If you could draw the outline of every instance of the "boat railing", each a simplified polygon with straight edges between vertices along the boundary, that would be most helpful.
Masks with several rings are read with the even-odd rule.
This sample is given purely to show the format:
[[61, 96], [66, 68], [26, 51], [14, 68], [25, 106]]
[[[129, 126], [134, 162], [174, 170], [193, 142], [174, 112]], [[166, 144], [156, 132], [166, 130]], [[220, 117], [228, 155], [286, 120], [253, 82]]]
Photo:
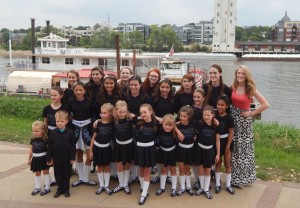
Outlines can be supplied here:
[[15, 69], [19, 69], [26, 70], [26, 69], [30, 70], [34, 70], [38, 69], [38, 63], [33, 64], [31, 61], [17, 61], [13, 63], [13, 68]]

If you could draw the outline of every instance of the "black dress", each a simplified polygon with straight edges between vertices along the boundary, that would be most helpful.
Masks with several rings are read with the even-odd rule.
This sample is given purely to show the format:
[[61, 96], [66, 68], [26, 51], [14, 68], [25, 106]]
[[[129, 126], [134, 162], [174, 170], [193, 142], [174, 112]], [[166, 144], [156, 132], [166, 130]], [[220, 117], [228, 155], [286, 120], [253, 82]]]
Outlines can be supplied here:
[[161, 119], [164, 115], [169, 114], [174, 114], [175, 112], [175, 104], [174, 100], [172, 101], [167, 98], [167, 99], [161, 97], [161, 96], [157, 99], [153, 100], [152, 105], [154, 111], [156, 116], [161, 117]]
[[177, 145], [178, 141], [177, 137], [172, 133], [174, 132], [166, 132], [162, 129], [161, 129], [158, 134], [158, 143], [159, 147], [158, 154], [158, 162], [159, 164], [163, 164], [165, 167], [170, 166], [176, 166], [177, 159], [176, 157]]
[[30, 142], [30, 145], [32, 145], [32, 153], [33, 153], [31, 165], [30, 170], [34, 172], [44, 170], [48, 170], [49, 168], [49, 166], [47, 164], [47, 142], [42, 138], [32, 138]]
[[175, 94], [175, 105], [176, 103], [175, 110], [175, 111], [177, 114], [181, 107], [182, 107], [186, 105], [192, 106], [194, 101], [193, 100], [193, 93], [188, 94], [186, 93], [182, 93], [178, 94]]

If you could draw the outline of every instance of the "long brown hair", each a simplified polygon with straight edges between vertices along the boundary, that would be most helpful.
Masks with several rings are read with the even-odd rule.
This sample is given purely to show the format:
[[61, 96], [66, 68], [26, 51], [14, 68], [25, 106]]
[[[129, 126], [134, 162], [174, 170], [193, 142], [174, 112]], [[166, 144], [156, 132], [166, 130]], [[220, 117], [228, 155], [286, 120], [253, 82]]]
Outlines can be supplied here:
[[[80, 80], [80, 77], [78, 72], [72, 69], [73, 70], [68, 71], [67, 74], [67, 78], [69, 74], [70, 73], [74, 74], [77, 78], [77, 82], [81, 81]], [[68, 81], [68, 88], [72, 88], [73, 86], [70, 85]]]
[[[212, 95], [213, 88], [212, 86], [212, 82], [210, 79], [209, 82], [207, 84], [208, 88], [206, 96], [204, 101], [204, 105], [207, 105], [208, 104], [210, 99]], [[220, 76], [219, 81], [220, 91], [220, 95], [224, 94], [224, 84], [222, 76]], [[208, 69], [214, 68], [218, 70], [217, 71], [221, 74], [222, 74], [222, 69], [220, 65], [214, 64]]]
[[93, 89], [96, 85], [92, 78], [92, 73], [95, 71], [99, 71], [102, 76], [100, 83], [101, 86], [103, 78], [105, 75], [103, 71], [103, 68], [101, 66], [97, 66], [95, 67], [94, 67], [91, 69], [90, 78], [88, 83], [86, 83], [86, 88], [87, 94], [89, 97], [93, 97], [94, 96], [93, 93], [94, 93]]
[[[187, 73], [189, 74], [186, 74], [182, 77], [181, 82], [185, 79], [189, 79], [188, 80], [193, 82], [192, 89], [191, 93], [193, 93], [196, 88], [195, 82], [195, 78], [191, 75], [193, 74]], [[184, 89], [181, 83], [180, 89], [175, 93], [178, 94], [182, 94], [184, 91]]]
[[161, 80], [160, 80], [158, 84], [153, 93], [152, 97], [153, 101], [157, 102], [161, 94], [160, 91], [160, 86], [164, 83], [168, 84], [170, 88], [170, 93], [169, 91], [167, 99], [172, 102], [174, 101], [174, 95], [172, 87], [172, 81], [170, 79], [166, 78]]
[[250, 99], [252, 99], [254, 92], [256, 89], [256, 85], [253, 78], [252, 74], [249, 68], [245, 65], [240, 65], [235, 71], [235, 76], [233, 84], [233, 87], [236, 88], [238, 87], [237, 72], [240, 69], [242, 69], [245, 75], [245, 91], [249, 98]]

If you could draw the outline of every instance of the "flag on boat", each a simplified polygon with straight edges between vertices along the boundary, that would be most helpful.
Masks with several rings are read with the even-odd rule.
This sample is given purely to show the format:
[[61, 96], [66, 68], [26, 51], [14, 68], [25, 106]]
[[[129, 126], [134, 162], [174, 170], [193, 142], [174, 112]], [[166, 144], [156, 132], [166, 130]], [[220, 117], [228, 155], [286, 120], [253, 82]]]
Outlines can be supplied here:
[[174, 55], [174, 52], [173, 43], [172, 46], [170, 50], [169, 55], [170, 56]]

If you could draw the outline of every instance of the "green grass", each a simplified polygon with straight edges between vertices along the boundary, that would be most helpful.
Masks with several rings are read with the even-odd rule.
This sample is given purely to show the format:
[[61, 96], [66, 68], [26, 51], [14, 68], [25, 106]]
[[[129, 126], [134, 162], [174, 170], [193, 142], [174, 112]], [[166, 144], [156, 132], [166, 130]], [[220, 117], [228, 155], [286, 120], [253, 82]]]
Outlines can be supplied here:
[[[300, 130], [292, 126], [283, 126], [276, 123], [264, 123], [257, 121], [254, 122], [255, 151], [257, 171], [257, 177], [262, 180], [284, 181], [288, 181], [300, 183]], [[31, 126], [34, 121], [41, 118], [43, 108], [50, 103], [50, 99], [41, 99], [25, 97], [0, 97], [0, 140], [26, 144], [29, 143], [31, 136]]]

